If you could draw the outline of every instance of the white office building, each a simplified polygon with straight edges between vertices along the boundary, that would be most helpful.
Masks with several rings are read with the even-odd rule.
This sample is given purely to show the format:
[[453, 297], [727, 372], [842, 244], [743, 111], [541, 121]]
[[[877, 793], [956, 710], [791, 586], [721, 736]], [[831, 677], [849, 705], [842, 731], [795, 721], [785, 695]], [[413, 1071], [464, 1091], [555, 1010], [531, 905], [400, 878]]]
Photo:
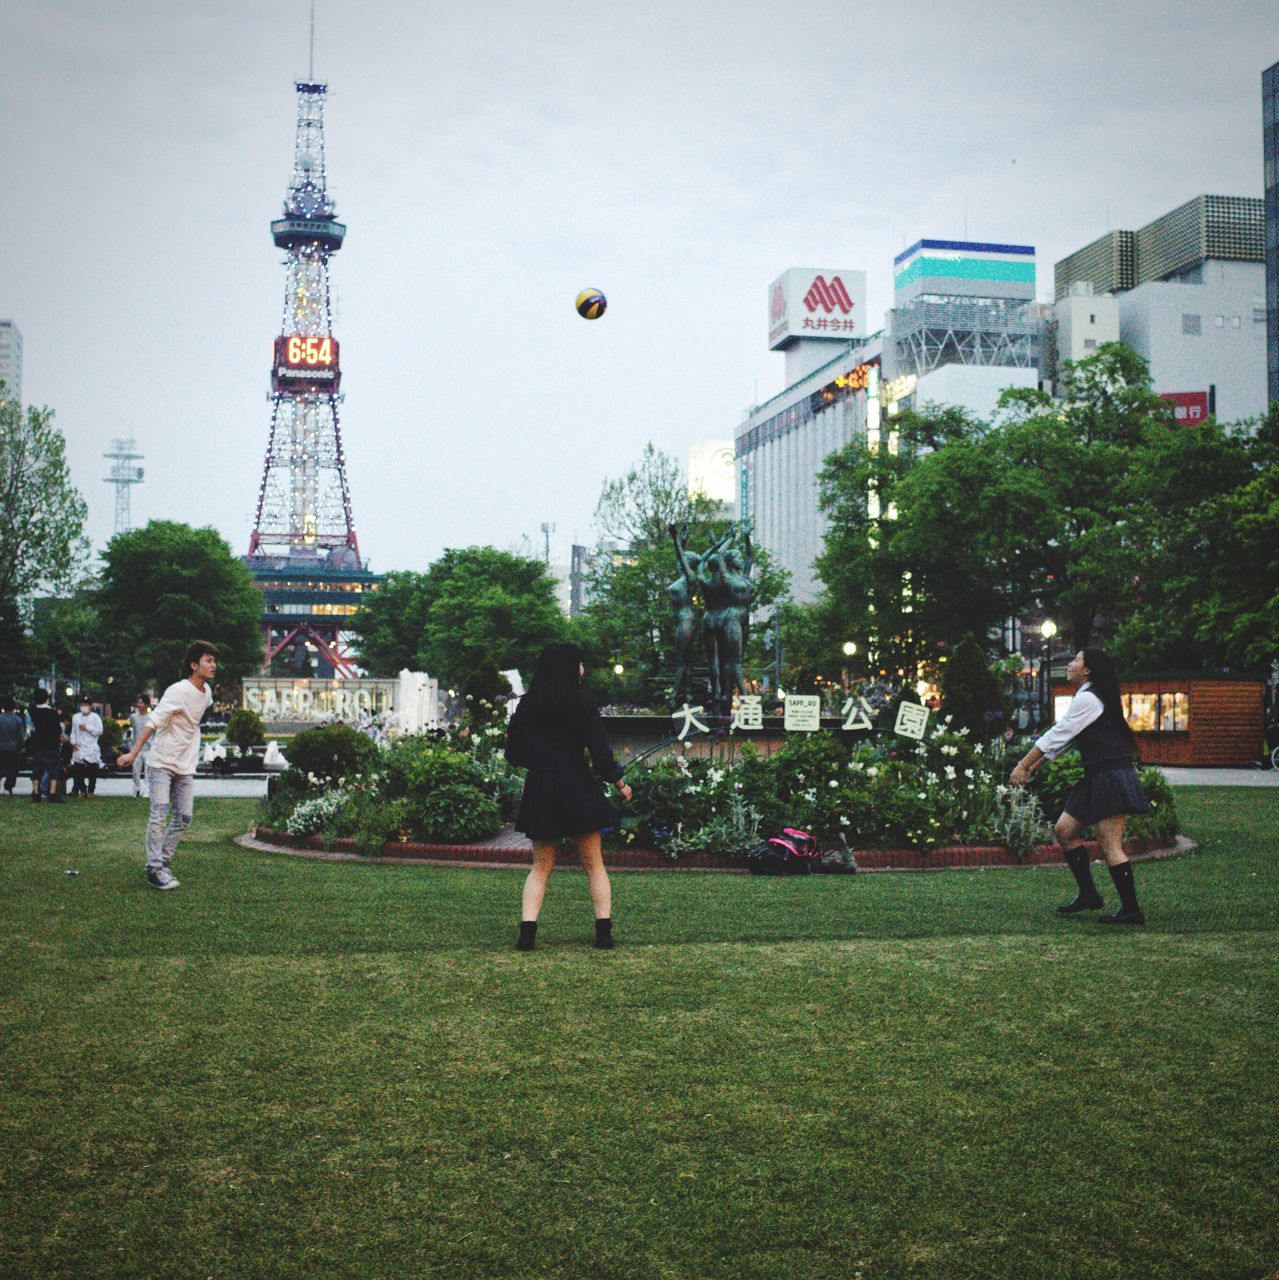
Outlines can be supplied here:
[[[1118, 338], [1148, 361], [1154, 391], [1169, 398], [1194, 421], [1210, 413], [1227, 423], [1261, 416], [1267, 409], [1267, 320], [1263, 200], [1251, 198], [1200, 195], [1136, 231], [1114, 230], [1056, 263], [1057, 365], [1092, 353], [1087, 341], [1112, 336], [1112, 316], [1118, 316]], [[1096, 322], [1097, 333], [1083, 322], [1086, 315]]]
[[21, 332], [14, 321], [0, 319], [0, 380], [5, 384], [0, 393], [3, 398], [23, 402], [22, 391], [23, 340]]
[[737, 431], [738, 514], [751, 520], [754, 539], [790, 573], [793, 598], [810, 603], [821, 591], [814, 565], [829, 524], [820, 510], [820, 473], [828, 456], [855, 440], [874, 440], [892, 450], [897, 444], [890, 420], [901, 408], [932, 403], [957, 405], [984, 419], [990, 417], [1004, 388], [1039, 385], [1043, 321], [1035, 301], [1035, 259], [1032, 247], [922, 239], [898, 256], [894, 265], [894, 306], [883, 329], [868, 333], [865, 321], [865, 273], [848, 269], [790, 269], [770, 289], [770, 347], [785, 352], [787, 387], [782, 393], [747, 411]]

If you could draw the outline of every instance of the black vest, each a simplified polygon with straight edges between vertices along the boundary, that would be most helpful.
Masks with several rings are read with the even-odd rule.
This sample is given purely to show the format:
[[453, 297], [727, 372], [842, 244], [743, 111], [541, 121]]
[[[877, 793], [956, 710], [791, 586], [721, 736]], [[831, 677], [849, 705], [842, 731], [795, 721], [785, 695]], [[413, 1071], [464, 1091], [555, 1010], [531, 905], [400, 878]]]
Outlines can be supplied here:
[[1104, 710], [1102, 715], [1079, 733], [1072, 742], [1078, 750], [1086, 771], [1131, 761], [1134, 754], [1132, 743], [1119, 727], [1112, 722]]

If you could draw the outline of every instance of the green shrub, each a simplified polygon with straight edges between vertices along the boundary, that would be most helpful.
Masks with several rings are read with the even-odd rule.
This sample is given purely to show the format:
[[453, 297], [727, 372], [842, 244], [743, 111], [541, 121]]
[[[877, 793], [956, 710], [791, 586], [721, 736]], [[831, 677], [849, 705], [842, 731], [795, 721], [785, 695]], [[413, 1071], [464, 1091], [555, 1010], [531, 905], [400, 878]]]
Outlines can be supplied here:
[[263, 722], [259, 714], [247, 708], [238, 708], [231, 716], [227, 724], [225, 734], [227, 742], [242, 752], [246, 752], [252, 747], [265, 744], [265, 731]]
[[291, 767], [307, 777], [313, 777], [322, 783], [330, 783], [342, 778], [350, 778], [372, 763], [379, 753], [376, 745], [364, 734], [344, 724], [332, 724], [307, 730], [297, 735], [290, 744], [287, 753]]
[[404, 819], [412, 837], [420, 840], [447, 843], [464, 843], [493, 836], [501, 829], [501, 821], [496, 801], [474, 784], [454, 782], [405, 797], [395, 802], [403, 806]]
[[286, 829], [287, 821], [297, 806], [312, 794], [306, 775], [292, 766], [283, 772], [267, 779], [267, 796], [259, 809], [258, 822], [269, 830], [282, 831]]
[[1049, 823], [1055, 823], [1062, 811], [1064, 803], [1072, 788], [1083, 779], [1084, 771], [1082, 761], [1076, 752], [1071, 751], [1053, 760], [1049, 760], [1036, 771], [1030, 785], [1039, 797], [1045, 818]]
[[[714, 816], [717, 782], [712, 779], [712, 766], [705, 758], [679, 755], [646, 762], [629, 771], [628, 778], [633, 793], [631, 802], [624, 804], [615, 791], [611, 797], [617, 816], [614, 843], [639, 843], [652, 849], [665, 849], [679, 830], [692, 831], [704, 826]], [[718, 767], [715, 772], [726, 778], [727, 770]]]
[[466, 720], [473, 734], [483, 734], [486, 729], [503, 725], [506, 717], [505, 702], [512, 691], [509, 681], [498, 669], [495, 661], [490, 657], [482, 660], [467, 677], [463, 686]]
[[122, 752], [123, 738], [125, 723], [103, 715], [103, 732], [99, 739], [99, 748], [103, 762], [114, 764], [116, 758]]
[[967, 728], [971, 734], [983, 740], [1003, 732], [1009, 721], [1010, 705], [1000, 677], [992, 670], [985, 654], [970, 632], [952, 651], [944, 667], [941, 692], [943, 715], [950, 716], [955, 726]]
[[447, 843], [464, 842], [495, 835], [501, 826], [501, 818], [492, 783], [474, 758], [466, 751], [454, 749], [427, 736], [417, 735], [397, 741], [383, 754], [374, 783], [384, 797], [402, 802], [402, 823], [413, 839]]
[[1179, 823], [1173, 791], [1162, 772], [1157, 768], [1150, 767], [1139, 770], [1139, 778], [1144, 792], [1152, 807], [1149, 814], [1130, 817], [1125, 826], [1125, 838], [1149, 841], [1152, 847], [1162, 847], [1170, 845], [1179, 832]]
[[407, 803], [403, 798], [389, 800], [372, 790], [358, 786], [345, 793], [343, 803], [326, 830], [326, 835], [351, 839], [362, 854], [375, 855], [382, 852], [384, 844], [396, 842], [409, 834]]

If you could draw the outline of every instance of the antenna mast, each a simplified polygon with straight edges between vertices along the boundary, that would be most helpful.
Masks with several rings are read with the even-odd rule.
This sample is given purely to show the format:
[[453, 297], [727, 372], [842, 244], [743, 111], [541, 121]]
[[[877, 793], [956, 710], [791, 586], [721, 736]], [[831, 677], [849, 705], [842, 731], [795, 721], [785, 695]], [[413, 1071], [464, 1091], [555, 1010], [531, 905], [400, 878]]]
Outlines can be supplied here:
[[131, 528], [131, 487], [144, 479], [144, 469], [134, 464], [143, 460], [144, 455], [135, 451], [136, 442], [133, 437], [120, 437], [112, 441], [113, 449], [102, 456], [113, 463], [110, 475], [104, 478], [106, 482], [115, 486], [116, 492], [114, 533], [118, 534]]

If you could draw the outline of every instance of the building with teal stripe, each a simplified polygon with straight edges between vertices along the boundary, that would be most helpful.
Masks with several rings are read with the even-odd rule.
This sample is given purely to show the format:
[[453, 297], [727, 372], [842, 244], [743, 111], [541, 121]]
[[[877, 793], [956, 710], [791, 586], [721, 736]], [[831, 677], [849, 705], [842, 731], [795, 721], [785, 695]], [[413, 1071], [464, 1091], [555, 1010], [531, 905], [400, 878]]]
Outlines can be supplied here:
[[925, 239], [919, 241], [897, 256], [894, 262], [895, 305], [900, 308], [917, 301], [939, 302], [961, 300], [965, 302], [988, 301], [1003, 305], [1029, 303], [1035, 300], [1035, 249], [1030, 246]]

